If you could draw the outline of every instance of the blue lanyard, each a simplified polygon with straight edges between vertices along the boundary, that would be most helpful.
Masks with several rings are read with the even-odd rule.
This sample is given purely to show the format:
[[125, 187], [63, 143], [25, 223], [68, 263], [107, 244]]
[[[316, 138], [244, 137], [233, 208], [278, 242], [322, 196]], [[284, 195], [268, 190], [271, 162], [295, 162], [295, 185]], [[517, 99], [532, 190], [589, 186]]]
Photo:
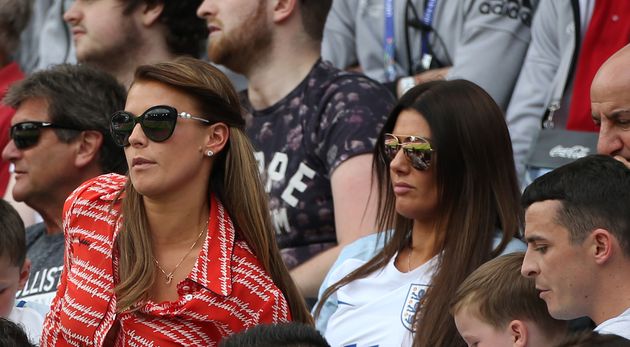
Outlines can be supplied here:
[[[423, 16], [423, 23], [428, 29], [432, 26], [434, 15], [435, 8], [438, 0], [429, 0], [426, 4]], [[422, 44], [421, 57], [429, 54], [429, 30], [422, 30]]]
[[396, 76], [396, 71], [394, 63], [395, 51], [394, 34], [394, 11], [393, 0], [385, 0], [384, 12], [385, 24], [385, 32], [383, 44], [384, 50], [384, 59], [385, 75], [386, 81], [390, 82], [395, 80]]

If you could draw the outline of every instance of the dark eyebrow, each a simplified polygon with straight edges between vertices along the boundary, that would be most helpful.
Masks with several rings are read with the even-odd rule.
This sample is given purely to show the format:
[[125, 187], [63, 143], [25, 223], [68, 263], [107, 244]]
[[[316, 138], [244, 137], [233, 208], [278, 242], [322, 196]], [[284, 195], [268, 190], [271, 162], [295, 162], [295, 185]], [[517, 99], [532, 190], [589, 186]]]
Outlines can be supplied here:
[[530, 236], [525, 238], [526, 242], [529, 244], [529, 243], [533, 243], [539, 241], [546, 241], [546, 239], [540, 236], [534, 235], [535, 236]]
[[623, 110], [619, 110], [615, 111], [608, 115], [604, 115], [609, 119], [618, 119], [622, 114], [626, 113], [630, 114], [630, 110], [626, 109], [621, 109]]

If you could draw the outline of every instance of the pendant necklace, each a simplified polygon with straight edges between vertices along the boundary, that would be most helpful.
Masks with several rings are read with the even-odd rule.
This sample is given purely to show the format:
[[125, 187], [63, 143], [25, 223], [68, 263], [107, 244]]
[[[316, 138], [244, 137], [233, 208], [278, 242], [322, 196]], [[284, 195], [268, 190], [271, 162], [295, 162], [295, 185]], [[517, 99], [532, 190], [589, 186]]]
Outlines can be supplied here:
[[204, 232], [207, 231], [209, 220], [208, 218], [204, 227], [200, 232], [196, 239], [187, 252], [180, 260], [170, 273], [167, 274], [165, 270], [161, 267], [157, 259], [154, 256], [154, 261], [159, 270], [162, 272], [165, 277], [165, 282], [168, 286], [172, 282], [174, 275], [176, 271], [187, 257], [197, 244], [201, 238]]

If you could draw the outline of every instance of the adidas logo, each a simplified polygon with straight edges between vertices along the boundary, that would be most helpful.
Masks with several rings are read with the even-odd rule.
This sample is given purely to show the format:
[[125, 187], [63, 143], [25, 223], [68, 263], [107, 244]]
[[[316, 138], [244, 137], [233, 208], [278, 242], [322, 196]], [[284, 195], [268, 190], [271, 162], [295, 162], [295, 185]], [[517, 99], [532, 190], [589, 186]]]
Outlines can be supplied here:
[[485, 14], [491, 14], [508, 17], [512, 19], [520, 19], [526, 26], [531, 26], [532, 14], [532, 3], [528, 0], [489, 0], [480, 3], [479, 8], [480, 13]]

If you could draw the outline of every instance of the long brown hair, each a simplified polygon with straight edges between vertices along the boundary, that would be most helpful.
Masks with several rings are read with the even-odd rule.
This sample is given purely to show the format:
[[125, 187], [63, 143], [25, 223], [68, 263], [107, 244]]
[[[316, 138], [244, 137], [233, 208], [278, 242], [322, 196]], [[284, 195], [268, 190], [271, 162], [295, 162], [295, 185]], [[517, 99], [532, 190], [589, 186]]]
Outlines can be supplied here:
[[[291, 278], [278, 250], [267, 204], [267, 196], [263, 189], [252, 147], [243, 130], [244, 124], [238, 97], [229, 80], [217, 69], [209, 64], [193, 58], [179, 58], [174, 61], [142, 66], [136, 70], [135, 80], [160, 82], [184, 92], [197, 100], [202, 114], [213, 122], [222, 122], [229, 126], [230, 133], [229, 141], [224, 150], [217, 154], [212, 172], [209, 178], [211, 190], [223, 204], [233, 221], [238, 237], [244, 239], [252, 251], [287, 299], [293, 320], [312, 324], [312, 319], [300, 294]], [[146, 299], [150, 287], [154, 280], [155, 274], [150, 234], [142, 197], [128, 180], [125, 189], [125, 196], [122, 200], [123, 228], [116, 241], [120, 257], [119, 272], [121, 281], [115, 288], [118, 299], [118, 312], [128, 309], [141, 300]]]
[[[379, 188], [378, 215], [377, 220], [379, 231], [393, 230], [383, 249], [373, 258], [327, 289], [316, 309], [315, 316], [319, 314], [324, 301], [342, 286], [384, 267], [392, 257], [409, 245], [413, 221], [397, 213], [389, 169], [383, 146], [384, 134], [392, 132], [399, 115], [403, 110], [415, 110], [425, 118], [431, 128], [433, 144], [438, 154], [434, 164], [436, 169], [439, 215], [435, 216], [439, 243], [439, 265], [427, 294], [423, 297], [422, 308], [416, 312], [417, 327], [414, 342], [414, 346], [465, 346], [456, 329], [452, 318], [448, 313], [449, 304], [459, 284], [476, 268], [487, 260], [501, 253], [512, 237], [517, 236], [522, 220], [519, 210], [519, 193], [509, 134], [501, 111], [489, 95], [474, 83], [462, 80], [430, 82], [413, 88], [401, 98], [390, 114], [378, 138], [374, 153], [373, 169]], [[501, 243], [493, 249], [493, 238], [499, 228], [502, 233]]]

